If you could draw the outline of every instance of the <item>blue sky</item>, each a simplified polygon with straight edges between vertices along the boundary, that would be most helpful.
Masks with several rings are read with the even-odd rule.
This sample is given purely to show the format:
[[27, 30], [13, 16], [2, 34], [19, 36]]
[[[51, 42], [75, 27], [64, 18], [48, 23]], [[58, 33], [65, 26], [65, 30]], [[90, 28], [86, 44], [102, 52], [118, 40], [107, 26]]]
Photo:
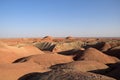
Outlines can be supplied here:
[[63, 37], [71, 35], [71, 36], [80, 37], [120, 37], [120, 0], [0, 0], [0, 36], [1, 38], [16, 37], [42, 37], [48, 35], [50, 35], [56, 37]]

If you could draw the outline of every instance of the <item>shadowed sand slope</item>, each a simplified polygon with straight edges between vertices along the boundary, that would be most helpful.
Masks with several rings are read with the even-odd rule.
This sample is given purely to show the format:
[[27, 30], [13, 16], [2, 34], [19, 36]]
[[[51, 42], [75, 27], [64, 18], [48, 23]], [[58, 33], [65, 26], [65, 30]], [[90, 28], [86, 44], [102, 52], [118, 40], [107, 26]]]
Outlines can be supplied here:
[[93, 70], [106, 69], [109, 67], [104, 64], [94, 61], [75, 61], [73, 62], [62, 64], [55, 65], [50, 67], [53, 69], [68, 69], [73, 70], [80, 71], [84, 72]]
[[115, 47], [105, 52], [109, 55], [114, 56], [120, 59], [120, 46], [116, 46], [118, 47]]
[[43, 50], [52, 51], [56, 44], [51, 42], [37, 42], [39, 43], [35, 43], [34, 45], [41, 50]]
[[111, 64], [110, 69], [111, 70], [107, 73], [106, 74], [106, 75], [117, 79], [118, 80], [120, 80], [120, 61], [119, 63]]
[[80, 56], [78, 60], [82, 60], [91, 61], [96, 61], [106, 64], [111, 63], [115, 63], [119, 61], [120, 60], [114, 57], [109, 56], [105, 54], [94, 48], [88, 48], [88, 49], [84, 51], [83, 55], [81, 57]]
[[115, 79], [101, 75], [91, 73], [81, 72], [74, 71], [62, 70], [53, 70], [53, 71], [42, 73], [33, 73], [25, 75], [18, 79], [19, 80], [115, 80]]

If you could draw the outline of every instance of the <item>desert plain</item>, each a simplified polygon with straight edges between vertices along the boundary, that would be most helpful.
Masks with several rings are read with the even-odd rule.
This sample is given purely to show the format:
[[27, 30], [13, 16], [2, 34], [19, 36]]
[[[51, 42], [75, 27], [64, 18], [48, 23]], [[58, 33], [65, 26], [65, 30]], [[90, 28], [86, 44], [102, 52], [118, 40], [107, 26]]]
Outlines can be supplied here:
[[59, 38], [60, 37], [55, 38], [50, 36], [46, 36], [42, 38], [10, 38], [0, 39], [0, 80], [120, 80], [120, 38], [91, 38], [75, 37], [67, 36], [69, 37]]

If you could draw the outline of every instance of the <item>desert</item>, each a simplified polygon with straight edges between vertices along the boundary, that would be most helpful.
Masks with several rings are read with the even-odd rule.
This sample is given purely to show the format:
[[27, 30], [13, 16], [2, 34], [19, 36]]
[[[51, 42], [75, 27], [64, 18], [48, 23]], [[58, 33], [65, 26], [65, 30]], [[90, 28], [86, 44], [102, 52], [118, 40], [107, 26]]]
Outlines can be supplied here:
[[92, 38], [88, 37], [84, 38], [80, 37], [71, 37], [71, 36], [59, 38], [48, 36], [46, 36], [42, 38], [12, 38], [0, 39], [0, 80], [120, 80], [120, 59], [119, 55], [120, 51], [120, 38]]

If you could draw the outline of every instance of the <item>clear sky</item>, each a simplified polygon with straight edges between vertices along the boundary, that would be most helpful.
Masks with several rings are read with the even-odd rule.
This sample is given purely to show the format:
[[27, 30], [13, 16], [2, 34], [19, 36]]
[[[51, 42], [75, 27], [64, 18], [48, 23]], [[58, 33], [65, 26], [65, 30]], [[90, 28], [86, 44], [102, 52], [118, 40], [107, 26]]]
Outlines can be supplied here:
[[74, 36], [77, 37], [120, 37], [120, 0], [0, 0], [0, 37], [2, 38], [7, 37], [5, 38], [12, 37], [43, 37], [49, 35], [56, 37]]

